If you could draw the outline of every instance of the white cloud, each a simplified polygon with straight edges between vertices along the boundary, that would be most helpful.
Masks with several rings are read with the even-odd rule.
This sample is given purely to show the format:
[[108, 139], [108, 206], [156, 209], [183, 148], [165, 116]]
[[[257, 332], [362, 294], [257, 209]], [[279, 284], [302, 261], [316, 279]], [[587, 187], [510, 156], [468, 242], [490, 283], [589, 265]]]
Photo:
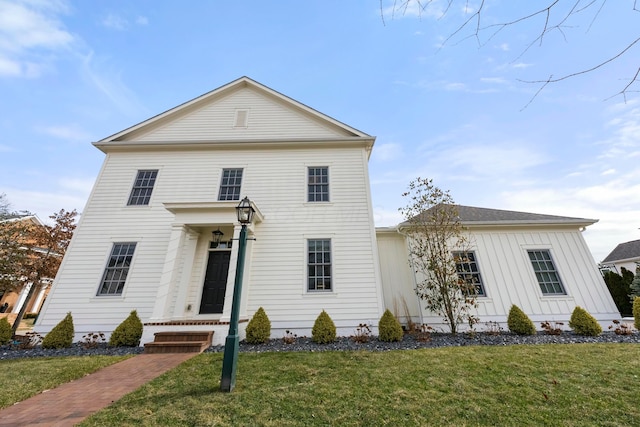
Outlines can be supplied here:
[[67, 49], [74, 43], [75, 39], [64, 27], [59, 19], [59, 15], [68, 11], [64, 2], [16, 1], [0, 0], [0, 76], [11, 77], [38, 77], [47, 66], [50, 54]]
[[118, 15], [110, 13], [101, 22], [104, 27], [120, 31], [126, 30], [129, 24], [127, 20], [123, 18]]
[[136, 19], [136, 24], [140, 25], [145, 26], [149, 24], [149, 21], [147, 17], [143, 16], [138, 16]]

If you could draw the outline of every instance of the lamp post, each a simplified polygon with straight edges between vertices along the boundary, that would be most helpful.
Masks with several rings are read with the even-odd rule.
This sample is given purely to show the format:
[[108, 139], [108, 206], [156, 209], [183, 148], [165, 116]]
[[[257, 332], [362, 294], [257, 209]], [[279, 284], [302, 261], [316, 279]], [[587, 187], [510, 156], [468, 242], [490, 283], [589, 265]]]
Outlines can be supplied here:
[[243, 274], [246, 248], [247, 232], [247, 225], [251, 223], [255, 212], [249, 199], [245, 197], [236, 208], [237, 218], [241, 225], [241, 229], [239, 237], [239, 242], [232, 307], [229, 330], [225, 343], [223, 361], [222, 374], [220, 386], [222, 392], [231, 392], [235, 385], [239, 344], [238, 326]]

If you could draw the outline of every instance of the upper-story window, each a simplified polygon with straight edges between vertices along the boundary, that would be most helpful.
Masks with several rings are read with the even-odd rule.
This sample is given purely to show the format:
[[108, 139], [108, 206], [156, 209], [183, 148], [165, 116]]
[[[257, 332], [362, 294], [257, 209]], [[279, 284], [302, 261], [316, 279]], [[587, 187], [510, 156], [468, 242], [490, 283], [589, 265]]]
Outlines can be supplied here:
[[221, 182], [218, 200], [222, 201], [229, 200], [240, 200], [240, 195], [242, 179], [243, 169], [239, 168], [234, 169], [223, 169], [222, 180]]
[[467, 251], [465, 252], [454, 252], [453, 255], [456, 267], [456, 271], [459, 279], [468, 286], [469, 291], [474, 290], [476, 296], [486, 296], [475, 253], [472, 251]]
[[148, 205], [156, 181], [158, 170], [139, 170], [135, 181], [127, 205]]
[[98, 295], [121, 295], [123, 291], [136, 246], [133, 241], [128, 243], [114, 243], [107, 266], [105, 268], [100, 287], [98, 291]]
[[549, 250], [529, 250], [528, 252], [529, 258], [532, 264], [535, 274], [543, 295], [566, 295], [564, 288], [552, 259]]
[[329, 202], [329, 186], [328, 167], [308, 167], [308, 202]]

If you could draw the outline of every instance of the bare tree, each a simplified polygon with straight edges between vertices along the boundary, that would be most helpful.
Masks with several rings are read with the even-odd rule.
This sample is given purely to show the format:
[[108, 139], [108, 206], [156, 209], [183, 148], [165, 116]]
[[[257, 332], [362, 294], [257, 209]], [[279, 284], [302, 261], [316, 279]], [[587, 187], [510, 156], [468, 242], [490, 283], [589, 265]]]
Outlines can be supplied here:
[[[522, 57], [534, 46], [543, 46], [545, 40], [553, 34], [560, 34], [566, 42], [569, 31], [586, 27], [586, 33], [590, 30], [605, 9], [623, 0], [612, 2], [605, 0], [548, 0], [541, 5], [537, 2], [521, 2], [518, 15], [504, 21], [487, 23], [486, 16], [490, 14], [487, 0], [472, 2], [468, 0], [394, 0], [391, 6], [386, 9], [384, 0], [380, 0], [380, 7], [383, 23], [386, 15], [392, 18], [410, 13], [421, 16], [428, 15], [437, 15], [440, 19], [452, 14], [452, 10], [465, 10], [465, 15], [444, 41], [442, 46], [458, 43], [468, 39], [473, 39], [479, 47], [483, 47], [505, 29], [527, 22], [534, 22], [538, 27], [537, 33], [516, 57], [514, 61]], [[547, 77], [534, 80], [519, 80], [526, 83], [538, 84], [539, 88], [527, 104], [528, 106], [547, 85], [565, 80], [603, 68], [625, 55], [630, 55], [634, 47], [640, 46], [640, 34], [629, 40], [623, 41], [613, 53], [597, 59], [598, 52], [592, 53], [595, 58], [590, 66], [557, 76], [551, 75]], [[626, 102], [628, 93], [640, 91], [636, 89], [640, 80], [640, 66], [635, 66], [623, 80], [621, 90], [612, 96], [622, 96]], [[640, 12], [639, 0], [627, 0], [629, 13]], [[640, 31], [640, 22], [637, 27]]]
[[409, 260], [416, 274], [417, 284], [416, 293], [424, 302], [425, 308], [434, 313], [442, 316], [453, 334], [457, 333], [461, 324], [466, 323], [472, 326], [479, 320], [472, 313], [472, 309], [477, 308], [476, 295], [476, 288], [473, 283], [458, 276], [454, 251], [464, 254], [468, 251], [469, 239], [459, 219], [457, 207], [448, 191], [444, 191], [434, 185], [432, 180], [417, 178], [408, 185], [408, 191], [403, 194], [407, 201], [407, 205], [399, 210], [407, 221], [402, 224], [409, 241]]

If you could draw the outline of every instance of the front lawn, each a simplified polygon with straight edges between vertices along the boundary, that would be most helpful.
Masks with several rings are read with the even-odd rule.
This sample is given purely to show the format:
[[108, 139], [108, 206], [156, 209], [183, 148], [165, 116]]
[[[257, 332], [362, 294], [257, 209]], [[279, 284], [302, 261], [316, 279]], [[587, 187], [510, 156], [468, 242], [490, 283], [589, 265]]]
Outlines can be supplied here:
[[297, 426], [301, 425], [336, 426], [516, 425], [541, 426], [619, 426], [640, 425], [640, 346], [636, 344], [558, 344], [552, 345], [476, 346], [381, 352], [242, 353], [239, 357], [237, 386], [232, 393], [219, 392], [222, 354], [202, 354], [188, 361], [86, 420], [82, 426], [126, 425], [131, 426]]

